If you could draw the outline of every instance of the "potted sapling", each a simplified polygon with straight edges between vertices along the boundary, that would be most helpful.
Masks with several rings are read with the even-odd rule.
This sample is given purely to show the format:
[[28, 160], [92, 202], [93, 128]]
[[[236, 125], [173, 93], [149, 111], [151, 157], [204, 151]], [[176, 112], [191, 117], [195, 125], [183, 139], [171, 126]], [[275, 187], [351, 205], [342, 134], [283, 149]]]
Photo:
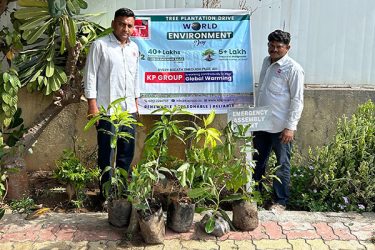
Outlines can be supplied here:
[[191, 148], [186, 151], [187, 161], [192, 166], [192, 170], [194, 173], [189, 174], [190, 178], [194, 180], [194, 184], [188, 194], [191, 199], [199, 200], [204, 202], [204, 206], [199, 209], [209, 210], [200, 222], [201, 227], [203, 228], [205, 232], [216, 236], [221, 236], [230, 231], [230, 219], [225, 212], [220, 207], [223, 202], [230, 201], [237, 197], [229, 196], [223, 197], [223, 191], [226, 189], [225, 184], [225, 170], [222, 153], [222, 149], [221, 132], [215, 128], [209, 127], [213, 122], [216, 114], [212, 111], [207, 118], [203, 118], [203, 128], [195, 124], [195, 127], [190, 129], [191, 131], [191, 136], [194, 142]]
[[187, 162], [185, 162], [177, 170], [173, 170], [175, 176], [178, 181], [179, 186], [178, 188], [178, 192], [170, 195], [168, 207], [167, 212], [167, 226], [174, 231], [179, 233], [186, 232], [190, 230], [193, 223], [195, 208], [192, 198], [187, 195], [188, 191], [192, 189], [193, 183], [195, 176], [195, 170], [193, 165], [191, 165]]
[[254, 166], [255, 166], [254, 161], [251, 160], [250, 154], [254, 153], [255, 151], [252, 145], [252, 136], [249, 132], [250, 124], [246, 125], [246, 126], [234, 124], [231, 121], [226, 127], [224, 131], [225, 138], [224, 147], [226, 152], [223, 154], [231, 157], [227, 159], [226, 174], [228, 177], [226, 180], [226, 188], [236, 196], [237, 194], [237, 199], [232, 203], [233, 213], [232, 223], [235, 228], [241, 231], [248, 231], [253, 230], [258, 227], [259, 222], [258, 217], [257, 203], [261, 198], [259, 191], [257, 191], [256, 186], [257, 184], [253, 178]]
[[[165, 234], [165, 224], [161, 202], [156, 200], [154, 196], [153, 188], [156, 183], [160, 181], [160, 178], [166, 178], [161, 172], [163, 169], [158, 169], [157, 162], [155, 161], [148, 162], [136, 165], [132, 170], [132, 177], [128, 187], [128, 200], [132, 203], [134, 208], [136, 209], [137, 219], [142, 237], [147, 244], [158, 244], [163, 242]], [[129, 227], [134, 227], [134, 225], [130, 225]]]
[[136, 121], [128, 111], [123, 110], [120, 104], [126, 98], [119, 98], [110, 104], [107, 109], [101, 107], [98, 114], [93, 117], [86, 125], [84, 129], [86, 131], [100, 120], [104, 120], [112, 124], [114, 128], [114, 132], [103, 130], [103, 132], [112, 136], [111, 145], [113, 155], [111, 158], [111, 164], [105, 168], [102, 174], [109, 172], [110, 176], [109, 180], [103, 184], [103, 192], [108, 202], [108, 219], [109, 223], [115, 226], [120, 227], [126, 226], [129, 222], [132, 207], [127, 198], [128, 175], [127, 171], [116, 166], [117, 152], [117, 142], [119, 138], [126, 140], [134, 137], [130, 133], [121, 131], [121, 126], [129, 127], [137, 125], [142, 127], [142, 124]]

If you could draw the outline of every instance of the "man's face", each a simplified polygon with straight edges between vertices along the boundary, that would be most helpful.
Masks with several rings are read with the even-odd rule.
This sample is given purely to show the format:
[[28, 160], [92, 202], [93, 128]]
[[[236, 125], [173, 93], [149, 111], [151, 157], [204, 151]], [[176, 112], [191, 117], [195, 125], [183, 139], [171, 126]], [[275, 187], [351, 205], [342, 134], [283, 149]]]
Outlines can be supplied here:
[[129, 17], [117, 16], [112, 22], [112, 27], [114, 31], [114, 33], [117, 39], [122, 43], [126, 43], [128, 40], [130, 36], [134, 31], [134, 21], [135, 21], [133, 17]]
[[289, 50], [290, 46], [280, 42], [272, 41], [268, 43], [268, 52], [271, 58], [272, 62], [274, 62], [280, 59], [287, 54], [288, 50]]

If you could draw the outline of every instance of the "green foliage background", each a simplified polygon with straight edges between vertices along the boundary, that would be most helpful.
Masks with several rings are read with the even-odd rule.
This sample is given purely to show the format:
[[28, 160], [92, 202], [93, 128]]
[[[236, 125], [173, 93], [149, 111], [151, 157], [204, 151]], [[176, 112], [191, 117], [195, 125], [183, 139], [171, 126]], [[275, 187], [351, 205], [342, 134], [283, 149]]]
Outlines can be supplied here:
[[337, 130], [331, 142], [327, 145], [309, 150], [308, 158], [304, 160], [305, 164], [294, 161], [291, 171], [292, 172], [291, 185], [291, 197], [290, 204], [292, 208], [314, 211], [375, 211], [375, 104], [370, 100], [364, 104], [359, 106], [357, 110], [350, 119], [344, 116], [337, 121]]

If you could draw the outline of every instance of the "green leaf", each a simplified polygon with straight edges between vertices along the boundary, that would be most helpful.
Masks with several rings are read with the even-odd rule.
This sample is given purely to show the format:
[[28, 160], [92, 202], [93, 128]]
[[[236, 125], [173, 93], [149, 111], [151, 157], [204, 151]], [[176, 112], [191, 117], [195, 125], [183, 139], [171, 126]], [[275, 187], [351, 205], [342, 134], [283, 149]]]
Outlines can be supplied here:
[[52, 77], [54, 75], [54, 71], [55, 67], [54, 68], [54, 63], [53, 61], [49, 61], [47, 64], [46, 71], [46, 77]]
[[72, 18], [68, 18], [68, 25], [69, 31], [67, 32], [69, 37], [69, 43], [71, 47], [74, 47], [76, 42], [76, 37], [77, 27], [76, 23]]
[[208, 221], [207, 221], [205, 225], [205, 229], [206, 233], [212, 233], [214, 230], [215, 224], [215, 220], [213, 216], [211, 217], [210, 217]]
[[221, 142], [221, 140], [219, 136], [221, 135], [221, 132], [215, 128], [208, 128], [207, 131], [208, 135], [216, 139], [216, 140]]
[[67, 8], [68, 10], [74, 14], [78, 14], [75, 12], [75, 8], [71, 0], [69, 0], [66, 2]]
[[133, 135], [129, 134], [131, 133], [125, 132], [119, 132], [118, 135], [118, 137], [124, 139], [126, 141], [128, 141], [128, 139], [132, 139], [134, 138]]
[[24, 40], [28, 40], [33, 34], [32, 30], [27, 30], [23, 32], [22, 33], [22, 37]]
[[40, 75], [43, 71], [43, 68], [42, 68], [37, 71], [36, 72], [32, 78], [31, 77], [30, 82], [36, 81]]
[[57, 77], [60, 79], [61, 85], [64, 84], [66, 84], [68, 80], [68, 79], [65, 72], [59, 67], [56, 68], [57, 73]]
[[206, 188], [195, 188], [193, 189], [188, 192], [188, 196], [193, 199], [194, 199], [204, 196], [206, 194], [207, 190]]
[[24, 7], [39, 7], [44, 8], [48, 7], [48, 5], [47, 1], [35, 0], [18, 0], [17, 3], [19, 6]]
[[80, 8], [83, 9], [87, 9], [88, 5], [86, 1], [82, 0], [76, 0], [78, 3]]
[[3, 124], [6, 128], [7, 127], [11, 124], [12, 118], [6, 118], [3, 120]]
[[180, 166], [177, 170], [179, 172], [186, 171], [190, 166], [191, 165], [187, 162], [186, 162]]
[[98, 115], [96, 116], [95, 116], [89, 120], [89, 122], [85, 125], [84, 130], [85, 131], [86, 131], [99, 121], [101, 117]]
[[40, 26], [44, 24], [46, 19], [51, 18], [48, 16], [43, 16], [39, 17], [36, 17], [36, 18], [32, 20], [28, 20], [26, 23], [22, 24], [19, 28], [21, 30], [34, 30], [35, 28]]
[[14, 87], [8, 82], [8, 83], [3, 85], [5, 91], [7, 92], [11, 92]]
[[87, 37], [85, 36], [81, 36], [79, 39], [82, 45], [86, 45], [89, 41]]
[[118, 170], [121, 176], [126, 180], [127, 180], [128, 174], [128, 173], [125, 169], [121, 168], [118, 168]]
[[205, 129], [202, 129], [202, 128], [198, 130], [196, 134], [196, 138], [197, 138], [201, 135], [205, 133]]
[[66, 9], [66, 0], [49, 0], [48, 9], [51, 16], [55, 18], [55, 17], [59, 17], [64, 14], [64, 12]]
[[207, 119], [208, 120], [204, 119], [204, 123], [205, 127], [206, 127], [212, 123], [215, 117], [215, 112], [213, 111], [212, 110], [210, 114]]
[[71, 0], [72, 3], [74, 7], [74, 11], [76, 14], [80, 14], [80, 9], [81, 9], [78, 1], [76, 0]]
[[11, 45], [12, 41], [12, 36], [8, 33], [5, 37], [6, 44], [9, 46]]
[[6, 115], [6, 116], [10, 117], [8, 116], [11, 116], [11, 109], [9, 105], [5, 103], [2, 103], [2, 109]]
[[50, 85], [51, 89], [53, 92], [59, 90], [61, 86], [61, 84], [58, 77], [56, 76], [58, 75], [54, 75], [48, 79], [50, 81], [48, 81]]
[[43, 79], [43, 86], [48, 86], [48, 79], [49, 78], [45, 77]]
[[14, 88], [18, 87], [19, 89], [21, 87], [21, 83], [18, 77], [14, 76], [13, 75], [14, 82], [11, 81], [11, 83]]
[[41, 37], [41, 36], [44, 32], [49, 26], [52, 19], [51, 19], [48, 21], [43, 25], [36, 30], [30, 30], [31, 33], [30, 36], [27, 37], [27, 43], [30, 44], [34, 43], [37, 39]]
[[2, 77], [4, 82], [5, 83], [9, 81], [10, 77], [9, 73], [5, 72], [4, 72]]
[[18, 96], [16, 95], [11, 97], [11, 102], [9, 104], [12, 106], [17, 106], [18, 100]]
[[17, 10], [14, 15], [16, 19], [22, 19], [27, 20], [35, 17], [48, 16], [49, 16], [48, 10], [46, 9], [39, 8], [35, 7], [25, 7], [27, 8], [22, 8]]
[[73, 14], [79, 14], [80, 10], [80, 8], [79, 3], [74, 0], [70, 0], [68, 1], [67, 2], [67, 8], [69, 13], [69, 11]]
[[125, 98], [119, 98], [117, 99], [111, 103], [110, 104], [108, 107], [108, 110], [124, 101], [125, 101]]
[[171, 173], [170, 169], [169, 169], [165, 167], [161, 167], [160, 166], [159, 171], [171, 174]]
[[45, 90], [45, 95], [47, 95], [47, 96], [52, 93], [51, 85], [49, 83], [49, 79], [45, 78], [45, 82], [46, 80], [47, 82]]
[[112, 167], [110, 166], [106, 166], [102, 173], [102, 175], [110, 171], [111, 171]]
[[184, 172], [186, 171], [182, 172], [182, 176], [180, 176], [179, 180], [182, 187], [186, 187], [187, 186], [186, 177], [186, 172]]
[[2, 96], [2, 101], [3, 99], [4, 103], [8, 104], [12, 104], [11, 103], [12, 96], [7, 93], [8, 92], [4, 92], [0, 95]]
[[229, 195], [225, 197], [221, 200], [222, 202], [227, 201], [234, 201], [243, 199], [243, 195], [241, 194], [233, 194]]
[[60, 33], [61, 39], [60, 54], [63, 54], [65, 50], [66, 34], [65, 28], [65, 24], [66, 22], [64, 17], [62, 17], [59, 19], [60, 25]]
[[46, 59], [48, 62], [52, 61], [52, 60], [54, 57], [55, 47], [52, 45], [49, 49], [48, 54]]

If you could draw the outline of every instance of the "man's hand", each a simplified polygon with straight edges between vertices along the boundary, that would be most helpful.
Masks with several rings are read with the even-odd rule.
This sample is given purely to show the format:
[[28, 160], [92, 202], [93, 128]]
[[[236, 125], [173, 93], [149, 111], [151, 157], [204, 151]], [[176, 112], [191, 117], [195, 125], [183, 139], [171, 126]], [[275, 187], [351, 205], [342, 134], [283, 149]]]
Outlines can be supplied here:
[[87, 114], [87, 119], [89, 120], [97, 114], [99, 113], [99, 111], [97, 107], [91, 108], [89, 106]]
[[281, 132], [280, 139], [281, 139], [281, 143], [286, 144], [292, 142], [294, 137], [294, 131], [292, 130], [290, 130], [286, 128]]
[[135, 98], [136, 112], [136, 119], [138, 120], [140, 118], [139, 109], [138, 102], [138, 98]]
[[97, 107], [96, 103], [96, 99], [88, 99], [88, 106], [87, 119], [89, 120], [98, 113], [99, 113], [99, 109]]

